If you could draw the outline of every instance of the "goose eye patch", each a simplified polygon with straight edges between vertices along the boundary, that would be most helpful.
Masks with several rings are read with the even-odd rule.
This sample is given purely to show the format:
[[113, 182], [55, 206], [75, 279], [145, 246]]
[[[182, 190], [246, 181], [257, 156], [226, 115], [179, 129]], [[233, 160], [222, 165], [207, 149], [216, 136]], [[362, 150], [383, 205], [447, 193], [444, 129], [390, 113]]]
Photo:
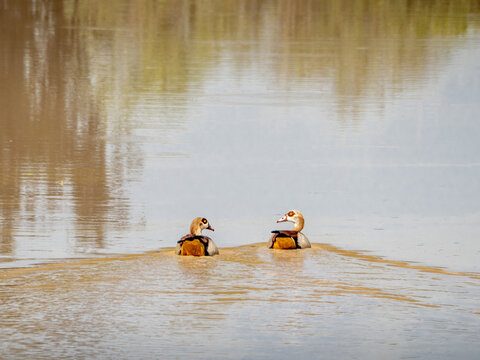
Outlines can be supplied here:
[[294, 212], [292, 211], [290, 211], [287, 215], [290, 217], [294, 216]]
[[202, 222], [205, 224], [207, 224], [208, 221], [204, 218], [203, 217]]

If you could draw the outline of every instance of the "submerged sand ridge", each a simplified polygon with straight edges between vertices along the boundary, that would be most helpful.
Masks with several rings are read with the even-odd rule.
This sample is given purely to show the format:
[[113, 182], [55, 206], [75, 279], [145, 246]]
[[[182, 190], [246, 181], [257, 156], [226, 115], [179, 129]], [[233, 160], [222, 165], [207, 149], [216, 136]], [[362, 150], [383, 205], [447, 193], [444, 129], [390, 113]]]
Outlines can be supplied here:
[[239, 358], [249, 356], [287, 358], [297, 352], [308, 357], [320, 350], [339, 351], [342, 356], [349, 356], [353, 350], [351, 342], [366, 344], [361, 353], [366, 356], [371, 346], [393, 356], [410, 351], [422, 354], [422, 344], [435, 343], [435, 353], [463, 346], [462, 351], [475, 351], [478, 346], [470, 341], [478, 337], [480, 284], [478, 274], [468, 274], [384, 259], [359, 252], [341, 250], [328, 244], [313, 244], [312, 249], [284, 251], [273, 251], [265, 248], [265, 243], [222, 249], [220, 256], [199, 258], [175, 256], [172, 248], [141, 254], [75, 261], [0, 271], [2, 317], [4, 324], [0, 331], [3, 342], [0, 355], [28, 358], [34, 358], [39, 354], [57, 357], [148, 357], [158, 353], [175, 357], [202, 355]]

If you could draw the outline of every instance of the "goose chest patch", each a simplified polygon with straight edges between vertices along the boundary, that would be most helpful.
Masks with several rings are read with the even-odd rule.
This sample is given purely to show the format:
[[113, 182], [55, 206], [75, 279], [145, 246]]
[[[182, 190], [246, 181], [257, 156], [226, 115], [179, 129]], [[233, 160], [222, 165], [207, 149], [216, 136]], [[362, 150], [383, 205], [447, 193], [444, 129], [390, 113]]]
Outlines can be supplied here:
[[184, 241], [182, 245], [181, 246], [181, 255], [188, 256], [204, 256], [205, 254], [205, 247], [203, 243], [199, 240], [197, 239], [196, 239], [188, 241]]
[[208, 244], [209, 238], [205, 236], [197, 235], [192, 235], [190, 234], [183, 237], [178, 242], [180, 245], [180, 255], [191, 256], [207, 256], [209, 255], [207, 251]]
[[273, 235], [272, 244], [271, 248], [276, 249], [294, 249], [299, 248], [297, 241], [298, 236], [298, 232], [296, 231], [280, 231], [276, 230], [278, 231], [272, 231]]
[[297, 246], [296, 246], [295, 242], [292, 238], [288, 237], [277, 237], [275, 242], [274, 243], [272, 248], [277, 249], [296, 249]]

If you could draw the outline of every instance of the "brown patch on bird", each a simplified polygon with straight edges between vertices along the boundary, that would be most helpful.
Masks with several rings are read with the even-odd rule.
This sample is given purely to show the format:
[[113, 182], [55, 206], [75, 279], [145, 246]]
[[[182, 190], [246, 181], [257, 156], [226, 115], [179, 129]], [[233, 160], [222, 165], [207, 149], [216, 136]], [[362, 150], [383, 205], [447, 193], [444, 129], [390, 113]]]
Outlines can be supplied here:
[[189, 241], [184, 241], [184, 242], [181, 247], [181, 251], [180, 254], [186, 256], [205, 256], [205, 247], [201, 241], [197, 239]]
[[283, 237], [277, 236], [273, 245], [273, 249], [296, 249], [297, 247], [295, 241], [290, 237]]

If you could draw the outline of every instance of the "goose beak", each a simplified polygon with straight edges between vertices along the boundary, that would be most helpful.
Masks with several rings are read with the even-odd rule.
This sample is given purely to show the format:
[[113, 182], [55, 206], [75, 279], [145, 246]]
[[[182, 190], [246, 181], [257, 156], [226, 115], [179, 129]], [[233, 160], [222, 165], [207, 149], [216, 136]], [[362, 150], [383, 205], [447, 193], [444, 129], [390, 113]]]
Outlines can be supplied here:
[[287, 220], [286, 214], [285, 216], [284, 216], [278, 220], [277, 219], [277, 223], [286, 222]]
[[205, 229], [209, 230], [214, 231], [214, 227], [213, 229], [210, 225]]

